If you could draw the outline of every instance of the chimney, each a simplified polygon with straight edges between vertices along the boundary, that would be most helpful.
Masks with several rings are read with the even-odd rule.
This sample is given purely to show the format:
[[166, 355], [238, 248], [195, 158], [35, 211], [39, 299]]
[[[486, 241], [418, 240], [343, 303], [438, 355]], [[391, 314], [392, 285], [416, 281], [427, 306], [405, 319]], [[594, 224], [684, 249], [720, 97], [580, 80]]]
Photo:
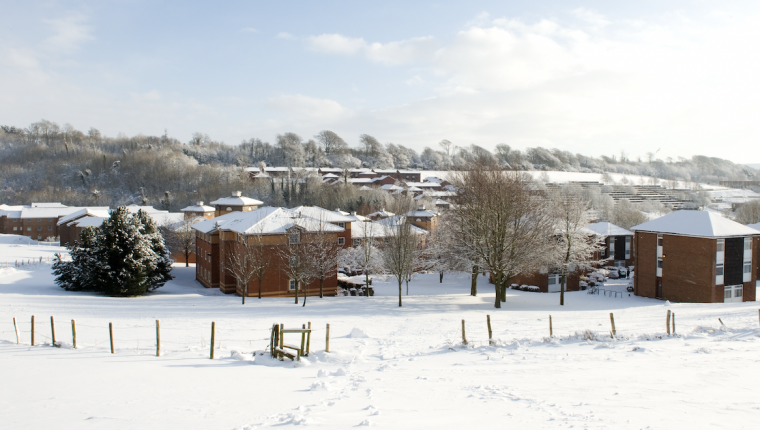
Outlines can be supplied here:
[[199, 201], [197, 202], [198, 206], [203, 206], [204, 202], [203, 201]]
[[232, 197], [241, 197], [242, 194], [241, 191], [236, 191], [232, 192]]
[[336, 208], [335, 210], [336, 212], [340, 212], [340, 208]]
[[420, 204], [419, 206], [418, 204], [418, 210], [422, 211], [425, 210], [425, 206], [424, 204]]
[[357, 216], [357, 212], [356, 211], [352, 211], [351, 214], [353, 216]]

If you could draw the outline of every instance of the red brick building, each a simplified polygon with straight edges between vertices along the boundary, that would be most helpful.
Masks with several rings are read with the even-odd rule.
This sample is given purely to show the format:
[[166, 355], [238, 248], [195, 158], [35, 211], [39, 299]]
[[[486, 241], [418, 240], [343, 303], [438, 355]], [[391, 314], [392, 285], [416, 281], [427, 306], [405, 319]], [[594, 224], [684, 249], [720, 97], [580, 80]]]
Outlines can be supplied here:
[[[225, 264], [229, 264], [230, 257], [242, 243], [248, 246], [261, 246], [265, 248], [270, 263], [262, 282], [262, 297], [292, 297], [295, 293], [295, 285], [284, 270], [288, 263], [280, 251], [293, 243], [293, 237], [298, 237], [299, 242], [308, 243], [318, 235], [322, 235], [339, 246], [350, 246], [346, 237], [350, 238], [350, 223], [353, 219], [332, 211], [314, 207], [302, 207], [291, 209], [266, 207], [247, 212], [233, 212], [192, 225], [196, 232], [196, 279], [207, 288], [219, 288], [222, 292], [243, 295], [244, 289], [225, 268]], [[334, 274], [325, 281], [323, 287], [326, 295], [337, 295], [337, 275]], [[306, 294], [311, 296], [319, 294], [319, 280], [314, 280], [305, 286]], [[253, 278], [248, 286], [248, 296], [258, 296], [258, 280]], [[303, 287], [299, 287], [299, 294], [303, 294]]]
[[631, 267], [634, 263], [633, 252], [634, 248], [633, 243], [634, 233], [623, 228], [608, 222], [601, 222], [588, 225], [588, 229], [595, 232], [603, 237], [603, 249], [599, 259], [608, 259], [608, 265], [618, 267]]
[[681, 210], [633, 227], [635, 248], [634, 255], [635, 262], [634, 291], [636, 295], [678, 302], [710, 303], [754, 301], [755, 297], [758, 261], [756, 252], [758, 231], [722, 217], [714, 212]]

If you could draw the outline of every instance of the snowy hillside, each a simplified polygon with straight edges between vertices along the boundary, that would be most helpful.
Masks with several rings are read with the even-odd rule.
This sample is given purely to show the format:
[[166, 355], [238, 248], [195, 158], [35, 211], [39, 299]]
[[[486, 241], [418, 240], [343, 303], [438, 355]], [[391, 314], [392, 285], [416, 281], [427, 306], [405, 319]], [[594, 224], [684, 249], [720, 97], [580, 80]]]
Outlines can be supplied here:
[[[402, 309], [397, 306], [397, 286], [376, 280], [376, 297], [309, 298], [306, 307], [293, 305], [292, 299], [251, 299], [242, 307], [239, 298], [203, 288], [194, 281], [194, 268], [175, 267], [176, 279], [154, 294], [139, 298], [114, 298], [66, 292], [54, 286], [47, 262], [19, 269], [0, 269], [0, 366], [4, 388], [0, 393], [0, 420], [4, 428], [111, 429], [177, 428], [190, 429], [249, 429], [303, 425], [332, 429], [371, 425], [388, 428], [462, 428], [494, 426], [513, 428], [684, 428], [745, 428], [760, 412], [752, 395], [756, 384], [750, 373], [760, 351], [757, 303], [708, 305], [676, 304], [635, 297], [568, 293], [566, 307], [558, 307], [558, 295], [509, 290], [505, 308], [494, 310], [492, 286], [480, 276], [478, 297], [469, 297], [469, 277], [447, 276], [441, 285], [435, 275], [421, 275], [412, 281]], [[255, 353], [267, 348], [270, 325], [277, 322], [293, 328], [312, 322], [311, 354], [300, 363], [280, 362]], [[664, 319], [668, 310], [675, 312], [677, 336], [667, 336]], [[211, 321], [216, 322], [216, 360], [208, 359]], [[162, 357], [155, 357], [155, 319], [161, 319]], [[50, 316], [54, 316], [60, 349], [50, 347]], [[37, 346], [30, 347], [30, 316], [35, 315]], [[77, 320], [78, 349], [72, 349], [71, 319]], [[115, 354], [109, 352], [108, 322], [114, 326]], [[2, 258], [22, 252], [16, 247], [0, 245]], [[494, 345], [488, 345], [486, 314], [491, 316]], [[325, 352], [325, 324], [331, 324], [330, 354]], [[624, 291], [627, 280], [607, 284], [607, 290]], [[16, 345], [12, 318], [19, 322], [21, 345]], [[610, 312], [614, 313], [617, 335], [610, 337]], [[466, 320], [467, 345], [462, 344], [461, 321]], [[549, 338], [549, 314], [553, 322], [554, 338]]]

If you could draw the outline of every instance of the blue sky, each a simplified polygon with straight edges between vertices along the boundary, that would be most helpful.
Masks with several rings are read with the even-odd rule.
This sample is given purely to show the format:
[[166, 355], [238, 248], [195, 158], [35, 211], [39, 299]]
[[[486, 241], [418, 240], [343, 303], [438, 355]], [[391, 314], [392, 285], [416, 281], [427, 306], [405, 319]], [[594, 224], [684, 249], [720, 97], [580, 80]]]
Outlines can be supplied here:
[[293, 131], [308, 139], [322, 129], [332, 129], [353, 145], [361, 132], [420, 150], [446, 138], [458, 145], [476, 144], [489, 148], [504, 142], [516, 148], [539, 145], [588, 154], [619, 154], [621, 150], [633, 157], [658, 150], [664, 158], [702, 154], [728, 158], [738, 162], [757, 162], [759, 98], [760, 3], [732, 1], [678, 1], [384, 2], [332, 1], [310, 2], [246, 2], [50, 1], [46, 2], [5, 2], [0, 30], [0, 124], [23, 126], [43, 118], [81, 128], [98, 127], [106, 134], [162, 134], [164, 129], [185, 142], [195, 130], [232, 144], [255, 136], [272, 142], [277, 133]]

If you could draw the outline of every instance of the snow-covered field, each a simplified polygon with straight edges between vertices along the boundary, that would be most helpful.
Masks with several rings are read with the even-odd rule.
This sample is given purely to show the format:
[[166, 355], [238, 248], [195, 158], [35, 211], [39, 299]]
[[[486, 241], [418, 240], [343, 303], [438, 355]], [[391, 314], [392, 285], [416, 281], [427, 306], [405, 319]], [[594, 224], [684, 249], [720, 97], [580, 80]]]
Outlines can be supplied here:
[[[756, 428], [760, 416], [758, 303], [698, 305], [670, 303], [628, 296], [614, 298], [580, 292], [567, 293], [565, 307], [558, 306], [559, 295], [511, 291], [502, 309], [493, 309], [492, 286], [480, 276], [478, 297], [469, 296], [469, 277], [448, 275], [440, 285], [436, 275], [421, 275], [412, 282], [402, 308], [397, 307], [397, 288], [392, 281], [374, 283], [378, 294], [373, 297], [309, 298], [305, 308], [288, 299], [249, 299], [244, 307], [238, 298], [202, 288], [194, 279], [194, 268], [175, 267], [176, 279], [154, 294], [139, 298], [108, 298], [86, 293], [66, 293], [54, 285], [48, 262], [20, 268], [0, 269], [0, 428], [113, 429], [177, 428], [188, 429], [246, 429], [306, 425], [319, 428], [349, 428], [368, 425], [383, 428], [613, 428], [617, 429]], [[297, 328], [310, 321], [315, 329], [309, 356], [299, 363], [273, 361], [266, 355], [252, 355], [268, 346], [268, 330], [274, 322]], [[666, 336], [665, 321], [667, 310], [675, 312], [677, 336]], [[216, 321], [216, 360], [208, 359], [211, 321]], [[155, 357], [155, 319], [161, 319], [162, 357]], [[27, 251], [8, 245], [0, 245], [0, 260]], [[50, 317], [54, 315], [59, 348], [50, 347]], [[30, 316], [36, 316], [37, 346], [30, 346]], [[113, 322], [116, 354], [109, 354], [108, 322]], [[77, 321], [78, 349], [71, 349], [71, 318]], [[486, 314], [491, 316], [495, 345], [488, 345]], [[13, 318], [20, 322], [21, 345], [15, 345]], [[330, 354], [325, 352], [325, 326], [331, 324]], [[614, 313], [617, 336], [610, 338], [610, 312]], [[461, 321], [465, 319], [468, 345], [462, 344]], [[623, 292], [626, 279], [606, 287]], [[553, 319], [554, 338], [549, 338], [549, 314]]]

